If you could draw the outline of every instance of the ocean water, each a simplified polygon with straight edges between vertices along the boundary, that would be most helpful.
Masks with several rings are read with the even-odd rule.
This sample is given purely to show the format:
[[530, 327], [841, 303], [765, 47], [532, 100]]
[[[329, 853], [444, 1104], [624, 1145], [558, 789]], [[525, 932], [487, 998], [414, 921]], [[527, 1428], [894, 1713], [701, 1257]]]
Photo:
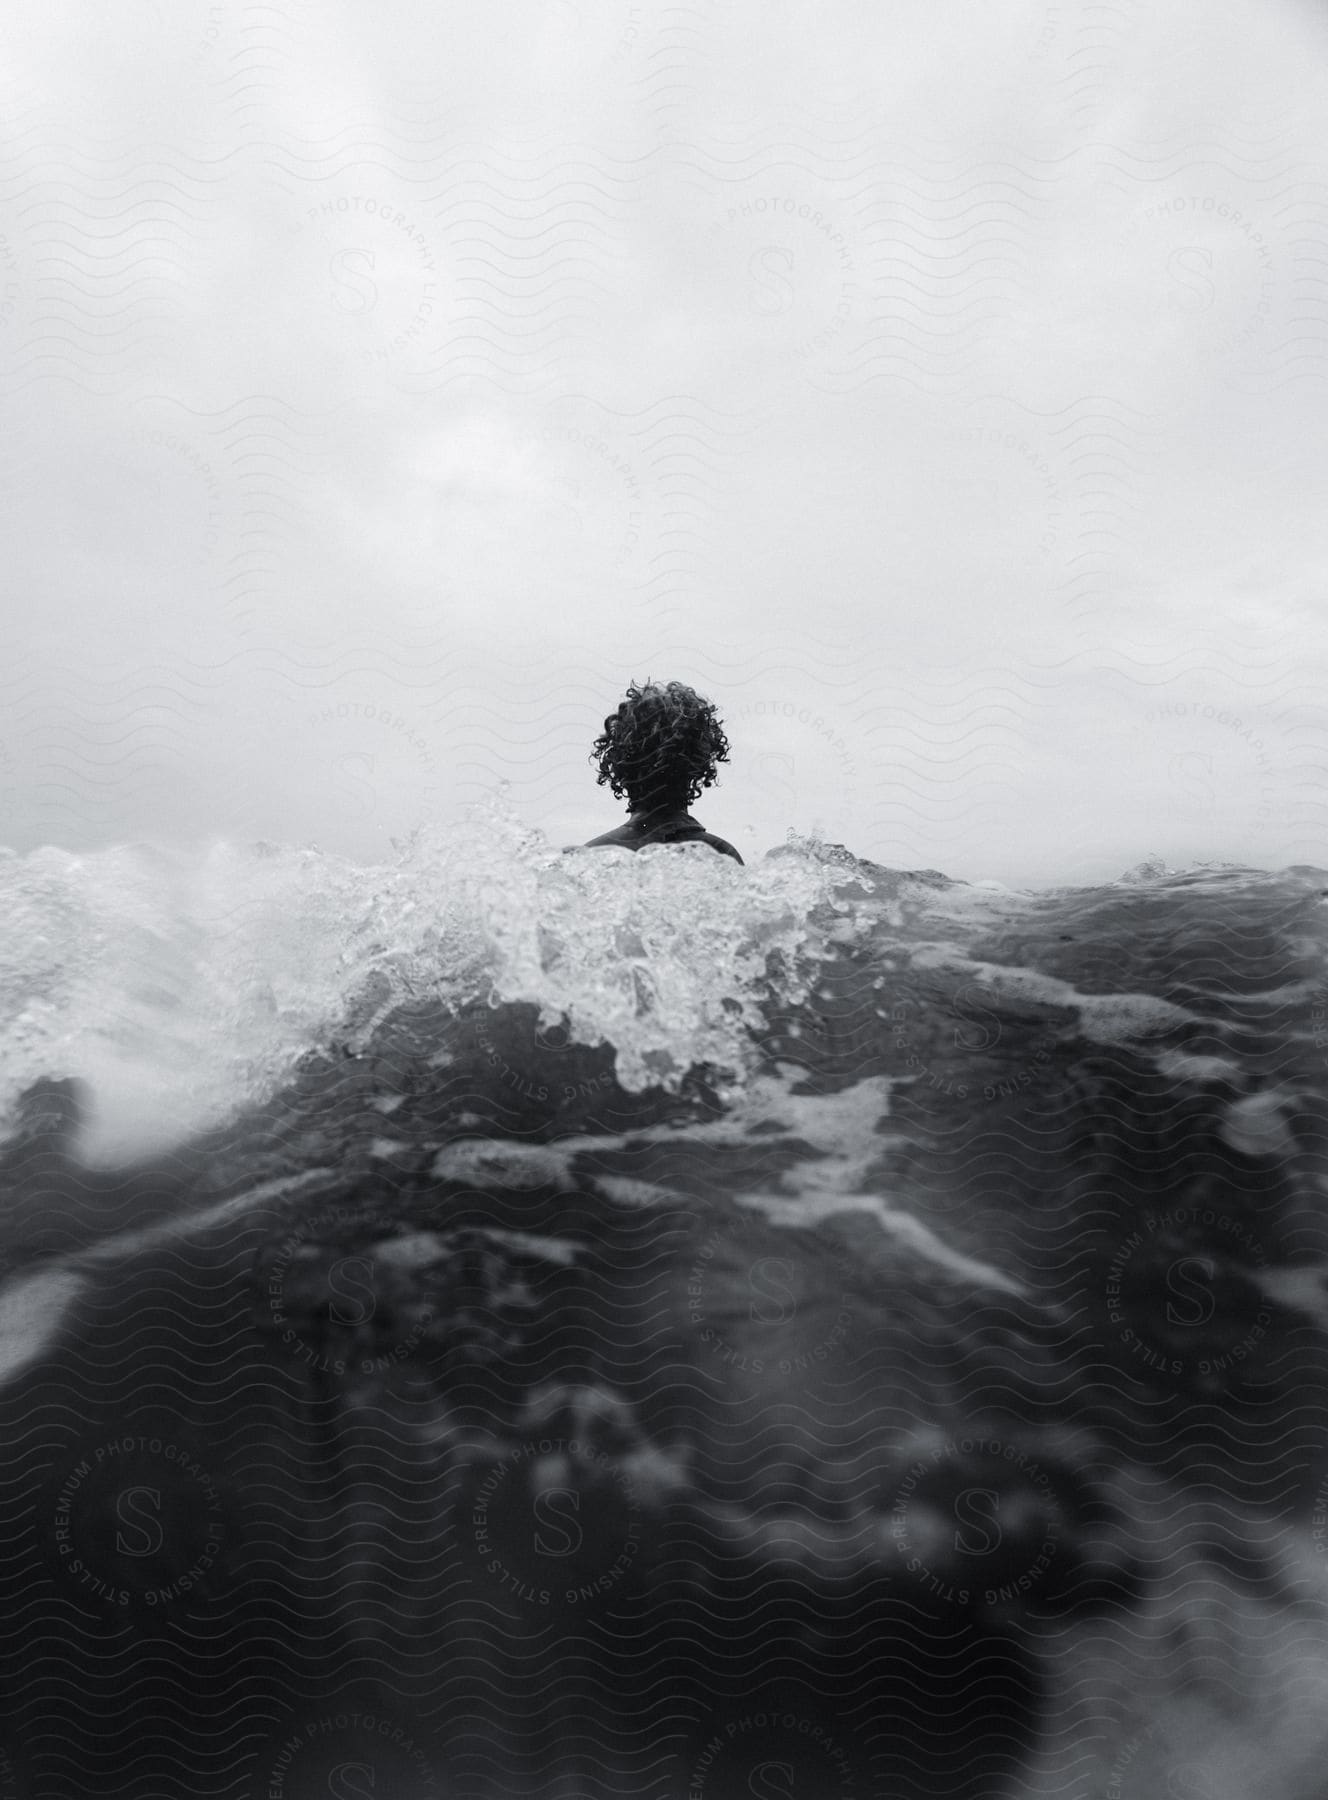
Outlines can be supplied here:
[[813, 914], [834, 884], [816, 857], [776, 859], [725, 882], [712, 857], [566, 856], [496, 806], [477, 810], [466, 828], [411, 838], [390, 864], [365, 867], [307, 848], [219, 843], [194, 852], [137, 846], [78, 856], [54, 849], [0, 859], [0, 906], [7, 926], [0, 974], [0, 1108], [8, 1108], [39, 1075], [77, 1075], [89, 1084], [92, 1109], [81, 1147], [96, 1162], [116, 1161], [169, 1144], [269, 1094], [305, 1055], [336, 1042], [362, 1045], [394, 1002], [425, 996], [456, 1012], [475, 1002], [531, 1001], [549, 1025], [563, 1019], [579, 1042], [615, 1044], [619, 1079], [637, 1089], [658, 1078], [674, 1088], [694, 1063], [726, 1059], [737, 1072], [754, 1066], [750, 1037], [772, 957], [787, 966], [783, 992], [797, 1000], [797, 953], [824, 939]]
[[1328, 872], [1142, 863], [1110, 884], [1029, 892], [884, 867], [803, 838], [744, 868], [698, 847], [565, 855], [497, 804], [369, 869], [305, 848], [227, 845], [0, 857], [0, 1167], [6, 1220], [0, 1312], [0, 1427], [13, 1448], [0, 1543], [7, 1592], [1, 1793], [494, 1795], [1109, 1796], [1310, 1799], [1322, 1793], [1328, 1672], [1327, 1236]]

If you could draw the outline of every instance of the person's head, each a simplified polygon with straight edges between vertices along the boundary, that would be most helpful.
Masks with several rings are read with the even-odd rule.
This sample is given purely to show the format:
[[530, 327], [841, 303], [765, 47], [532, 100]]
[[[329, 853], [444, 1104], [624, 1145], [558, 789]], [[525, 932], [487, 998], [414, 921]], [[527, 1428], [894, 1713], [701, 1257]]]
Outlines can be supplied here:
[[728, 760], [729, 747], [714, 705], [700, 697], [692, 688], [676, 681], [661, 685], [649, 681], [640, 687], [633, 683], [615, 714], [608, 717], [590, 755], [598, 767], [597, 784], [608, 784], [616, 797], [627, 798], [631, 812], [652, 811], [664, 806], [686, 807], [717, 779], [717, 764]]

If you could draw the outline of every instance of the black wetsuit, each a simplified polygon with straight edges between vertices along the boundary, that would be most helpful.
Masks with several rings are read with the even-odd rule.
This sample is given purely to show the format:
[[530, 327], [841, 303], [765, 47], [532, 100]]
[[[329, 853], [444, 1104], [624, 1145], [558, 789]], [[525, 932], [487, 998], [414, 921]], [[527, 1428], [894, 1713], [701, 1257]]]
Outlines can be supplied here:
[[708, 832], [687, 812], [670, 811], [660, 814], [632, 814], [624, 825], [589, 842], [585, 847], [624, 847], [636, 852], [649, 844], [701, 842], [743, 864], [743, 860], [735, 848], [725, 840]]

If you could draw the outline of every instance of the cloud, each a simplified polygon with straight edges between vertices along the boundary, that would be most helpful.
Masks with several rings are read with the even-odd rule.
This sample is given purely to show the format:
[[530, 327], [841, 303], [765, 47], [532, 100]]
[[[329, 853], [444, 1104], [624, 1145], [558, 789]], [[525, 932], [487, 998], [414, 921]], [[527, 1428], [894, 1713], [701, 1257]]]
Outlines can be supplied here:
[[[1323, 666], [1320, 399], [1328, 337], [1322, 43], [1304, 9], [1238, 4], [1083, 16], [1052, 5], [739, 9], [658, 17], [619, 0], [514, 8], [391, 6], [263, 9], [141, 2], [98, 12], [57, 6], [9, 22], [11, 151], [0, 273], [8, 442], [0, 453], [0, 499], [19, 620], [5, 746], [9, 833], [16, 847], [219, 832], [320, 839], [349, 855], [376, 856], [415, 816], [443, 819], [497, 781], [558, 840], [611, 823], [581, 742], [633, 674], [682, 675], [711, 691], [735, 720], [735, 760], [705, 817], [748, 850], [818, 822], [880, 859], [1011, 879], [1111, 872], [1148, 852], [1305, 861], [1317, 840], [1301, 787], [1320, 750], [1296, 707]], [[1166, 702], [1257, 714], [1282, 758], [1269, 773], [1198, 734], [1160, 750], [1138, 719]]]

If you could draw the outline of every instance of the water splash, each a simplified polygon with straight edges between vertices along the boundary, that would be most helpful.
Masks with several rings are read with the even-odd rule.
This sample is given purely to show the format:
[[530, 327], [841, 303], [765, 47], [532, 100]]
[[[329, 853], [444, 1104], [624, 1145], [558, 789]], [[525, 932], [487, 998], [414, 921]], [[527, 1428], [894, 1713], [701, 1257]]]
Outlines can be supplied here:
[[[1150, 864], [1105, 887], [1030, 893], [865, 865], [841, 846], [797, 837], [745, 868], [698, 845], [564, 853], [497, 796], [448, 829], [419, 830], [382, 865], [357, 865], [308, 847], [216, 843], [193, 851], [130, 846], [79, 856], [49, 847], [22, 857], [0, 851], [0, 1118], [37, 1078], [81, 1077], [91, 1091], [93, 1116], [79, 1147], [94, 1160], [115, 1161], [169, 1145], [271, 1094], [305, 1056], [341, 1044], [362, 1049], [399, 1004], [424, 1002], [445, 1012], [524, 1001], [583, 1045], [612, 1045], [622, 1087], [680, 1089], [689, 1070], [705, 1064], [722, 1098], [733, 1099], [749, 1081], [777, 1019], [794, 1065], [820, 1053], [909, 1078], [988, 1086], [1049, 1076], [1070, 1037], [1100, 1045], [1149, 1040], [1160, 1055], [1227, 1056], [1230, 1014], [1256, 991], [1291, 983], [1305, 1021], [1279, 1020], [1278, 1043], [1319, 1031], [1323, 876], [1310, 868], [1270, 874], [1218, 865], [1175, 872]], [[1160, 956], [1169, 976], [1167, 1011], [1157, 992]], [[1204, 978], [1190, 991], [1199, 945]]]
[[838, 870], [807, 845], [747, 870], [700, 847], [563, 855], [498, 797], [448, 831], [419, 830], [386, 864], [363, 866], [308, 848], [218, 843], [193, 852], [132, 845], [79, 856], [48, 847], [24, 857], [0, 852], [0, 1109], [39, 1076], [79, 1076], [90, 1085], [95, 1115], [83, 1151], [101, 1159], [137, 1154], [214, 1124], [270, 1092], [306, 1054], [336, 1041], [364, 1042], [397, 1002], [427, 997], [457, 1009], [475, 1002], [533, 1001], [546, 1025], [564, 1019], [579, 1042], [614, 1044], [623, 1086], [678, 1085], [690, 1066], [705, 1061], [741, 1077], [752, 1063], [751, 1030], [770, 987], [794, 1005], [804, 996], [807, 960], [823, 943]]

